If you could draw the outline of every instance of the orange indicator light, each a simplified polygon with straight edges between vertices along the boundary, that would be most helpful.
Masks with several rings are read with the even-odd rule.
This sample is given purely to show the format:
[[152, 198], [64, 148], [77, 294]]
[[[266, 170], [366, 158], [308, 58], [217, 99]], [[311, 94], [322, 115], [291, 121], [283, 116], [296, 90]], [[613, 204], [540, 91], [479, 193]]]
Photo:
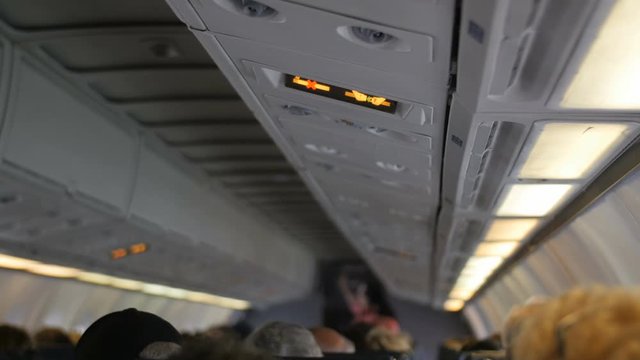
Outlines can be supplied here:
[[130, 250], [131, 254], [139, 254], [143, 253], [147, 251], [147, 245], [144, 243], [138, 243], [130, 246]]
[[118, 248], [111, 251], [111, 258], [114, 260], [118, 260], [123, 258], [127, 256], [128, 255], [128, 251], [126, 249], [122, 248]]
[[296, 84], [303, 86], [304, 86], [308, 89], [315, 90], [319, 90], [329, 92], [331, 89], [331, 87], [327, 85], [319, 83], [317, 81], [309, 79], [303, 79], [299, 76], [295, 76], [292, 81]]
[[354, 98], [357, 101], [370, 103], [376, 106], [383, 106], [390, 107], [391, 103], [387, 101], [385, 97], [370, 96], [355, 90], [345, 91], [345, 96]]
[[298, 75], [284, 74], [284, 86], [288, 88], [303, 92], [336, 100], [354, 105], [392, 114], [396, 113], [398, 102], [384, 97], [372, 95], [355, 90], [334, 85], [327, 85], [311, 79], [302, 77]]

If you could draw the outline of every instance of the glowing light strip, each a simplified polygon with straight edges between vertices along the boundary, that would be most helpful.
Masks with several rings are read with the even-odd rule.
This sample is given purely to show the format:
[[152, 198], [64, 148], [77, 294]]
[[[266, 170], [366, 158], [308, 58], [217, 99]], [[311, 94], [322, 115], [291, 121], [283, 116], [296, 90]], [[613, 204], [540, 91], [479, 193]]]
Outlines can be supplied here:
[[71, 279], [82, 282], [100, 286], [106, 286], [124, 290], [140, 292], [155, 296], [159, 296], [186, 301], [211, 305], [238, 310], [245, 310], [250, 308], [251, 304], [247, 301], [219, 296], [211, 294], [170, 287], [158, 284], [146, 283], [129, 279], [115, 277], [104, 274], [83, 271], [79, 269], [50, 264], [28, 259], [7, 255], [0, 253], [0, 269], [7, 269], [35, 274], [42, 276], [49, 277]]

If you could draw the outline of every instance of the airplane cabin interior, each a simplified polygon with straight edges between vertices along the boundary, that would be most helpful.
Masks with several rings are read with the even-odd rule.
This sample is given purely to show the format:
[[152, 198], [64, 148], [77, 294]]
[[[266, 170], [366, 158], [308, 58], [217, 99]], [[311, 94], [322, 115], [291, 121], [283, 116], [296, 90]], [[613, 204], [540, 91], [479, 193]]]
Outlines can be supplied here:
[[[0, 0], [0, 359], [185, 359], [256, 360], [328, 357], [337, 360], [515, 360], [640, 359], [640, 105], [640, 0]], [[106, 354], [142, 334], [148, 338], [131, 356]], [[70, 339], [64, 352], [39, 345], [54, 338], [52, 328]], [[104, 319], [120, 324], [113, 336], [95, 335]], [[18, 355], [10, 347], [18, 333], [30, 338]], [[212, 342], [194, 351], [188, 349], [205, 338]]]

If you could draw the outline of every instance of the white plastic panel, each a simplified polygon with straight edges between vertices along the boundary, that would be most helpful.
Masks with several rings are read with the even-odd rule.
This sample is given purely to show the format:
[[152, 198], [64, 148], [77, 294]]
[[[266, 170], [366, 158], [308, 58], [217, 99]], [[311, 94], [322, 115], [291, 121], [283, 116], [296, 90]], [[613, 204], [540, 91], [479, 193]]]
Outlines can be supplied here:
[[280, 230], [259, 222], [259, 219], [250, 219], [240, 213], [240, 209], [225, 198], [215, 193], [203, 183], [198, 182], [190, 178], [153, 152], [146, 148], [141, 152], [140, 169], [131, 206], [132, 214], [199, 242], [211, 244], [224, 253], [230, 254], [237, 259], [249, 261], [264, 267], [272, 272], [293, 282], [305, 289], [310, 288], [315, 260], [297, 245], [288, 242]]
[[369, 185], [363, 181], [351, 181], [343, 176], [332, 176], [328, 174], [317, 173], [316, 176], [319, 184], [333, 203], [335, 207], [339, 209], [356, 210], [365, 212], [370, 211], [396, 216], [400, 218], [408, 217], [415, 220], [422, 221], [428, 216], [433, 214], [429, 201], [409, 192], [401, 191], [393, 187], [386, 187], [380, 188], [379, 185]]
[[[417, 90], [427, 84], [434, 87], [446, 82], [446, 74], [439, 71], [447, 64], [441, 63], [434, 65], [434, 39], [430, 36], [393, 28], [378, 24], [374, 25], [357, 19], [344, 17], [336, 14], [290, 3], [272, 0], [261, 1], [262, 3], [275, 9], [278, 13], [272, 17], [264, 19], [249, 17], [231, 6], [226, 6], [227, 0], [196, 2], [196, 9], [211, 31], [216, 33], [227, 34], [276, 47], [290, 49], [324, 58], [332, 59], [344, 63], [356, 64], [395, 75], [400, 79], [406, 80], [405, 86]], [[348, 29], [353, 26], [376, 29], [396, 38], [392, 41], [382, 44], [371, 45], [358, 40]], [[447, 54], [438, 54], [443, 61]], [[450, 49], [439, 49], [444, 52]]]
[[75, 202], [59, 193], [45, 191], [37, 188], [31, 183], [10, 178], [8, 174], [3, 174], [5, 178], [0, 180], [0, 236], [5, 240], [19, 243], [32, 242], [59, 234], [65, 234], [78, 228], [104, 223], [112, 220], [112, 218], [81, 204]]
[[446, 1], [430, 0], [417, 1], [409, 0], [397, 0], [391, 4], [384, 0], [368, 0], [366, 4], [366, 13], [363, 9], [362, 3], [358, 0], [324, 0], [320, 3], [313, 0], [293, 0], [292, 2], [298, 3], [336, 13], [339, 13], [356, 18], [365, 19], [375, 23], [383, 24], [399, 28], [408, 28], [422, 33], [443, 35], [451, 27], [450, 20], [447, 16], [441, 16], [443, 10], [448, 11], [453, 11], [451, 3]]
[[374, 141], [369, 137], [361, 136], [343, 136], [334, 132], [317, 127], [310, 127], [294, 120], [280, 119], [283, 125], [299, 153], [306, 157], [318, 158], [325, 162], [359, 168], [370, 174], [378, 174], [382, 176], [391, 176], [396, 180], [407, 183], [414, 183], [419, 187], [431, 183], [431, 159], [430, 155], [408, 148], [394, 144], [387, 144], [383, 141]]
[[[417, 80], [418, 74], [401, 74], [383, 71], [355, 63], [344, 62], [340, 61], [270, 46], [262, 43], [224, 35], [216, 35], [215, 37], [232, 58], [239, 69], [244, 70], [243, 76], [256, 76], [247, 72], [247, 64], [259, 63], [280, 73], [299, 75], [347, 88], [353, 88], [380, 96], [385, 96], [393, 100], [410, 101], [439, 107], [443, 106], [446, 96], [443, 90], [446, 83], [444, 79], [440, 82], [435, 82], [431, 85], [427, 85], [423, 82]], [[340, 69], [340, 77], [326, 71], [332, 68]], [[247, 60], [258, 57], [253, 61]]]
[[[414, 119], [413, 115], [400, 119], [394, 119], [375, 114], [375, 111], [371, 110], [371, 116], [361, 117], [356, 114], [349, 114], [345, 105], [345, 112], [341, 114], [334, 105], [325, 107], [321, 109], [291, 100], [286, 100], [270, 95], [264, 95], [270, 111], [274, 116], [277, 122], [281, 124], [288, 122], [292, 122], [338, 132], [343, 135], [349, 137], [356, 136], [365, 137], [373, 141], [407, 147], [420, 152], [432, 153], [432, 138], [419, 132], [427, 130], [421, 124], [427, 120], [419, 116]], [[295, 93], [287, 94], [290, 99]], [[356, 116], [359, 120], [353, 120]], [[422, 112], [418, 109], [418, 114]]]
[[[572, 75], [577, 69], [577, 63], [568, 63], [580, 38], [591, 38], [592, 31], [583, 31], [597, 1], [593, 0], [576, 1], [564, 0], [515, 0], [499, 1], [495, 0], [479, 2], [468, 0], [463, 2], [460, 24], [460, 37], [458, 75], [458, 93], [463, 103], [471, 110], [482, 112], [565, 112], [550, 100], [560, 77]], [[599, 2], [606, 7], [608, 2]]]
[[71, 191], [77, 191], [122, 210], [126, 207], [134, 173], [137, 145], [136, 136], [115, 125], [88, 104], [70, 95], [64, 88], [21, 57], [17, 57], [14, 84], [12, 88], [13, 98], [3, 136], [4, 142], [3, 158], [14, 165], [52, 180], [66, 187]]

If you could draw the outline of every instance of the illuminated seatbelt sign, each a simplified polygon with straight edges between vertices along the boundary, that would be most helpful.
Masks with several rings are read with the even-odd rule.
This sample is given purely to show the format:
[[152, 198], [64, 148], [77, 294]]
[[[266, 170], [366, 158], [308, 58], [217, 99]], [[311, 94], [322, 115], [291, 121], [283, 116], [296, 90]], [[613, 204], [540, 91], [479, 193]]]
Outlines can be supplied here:
[[286, 74], [285, 81], [285, 86], [289, 88], [353, 104], [393, 114], [396, 110], [397, 106], [397, 102], [386, 98], [369, 94], [359, 91], [340, 87], [323, 83], [310, 79], [294, 75]]

